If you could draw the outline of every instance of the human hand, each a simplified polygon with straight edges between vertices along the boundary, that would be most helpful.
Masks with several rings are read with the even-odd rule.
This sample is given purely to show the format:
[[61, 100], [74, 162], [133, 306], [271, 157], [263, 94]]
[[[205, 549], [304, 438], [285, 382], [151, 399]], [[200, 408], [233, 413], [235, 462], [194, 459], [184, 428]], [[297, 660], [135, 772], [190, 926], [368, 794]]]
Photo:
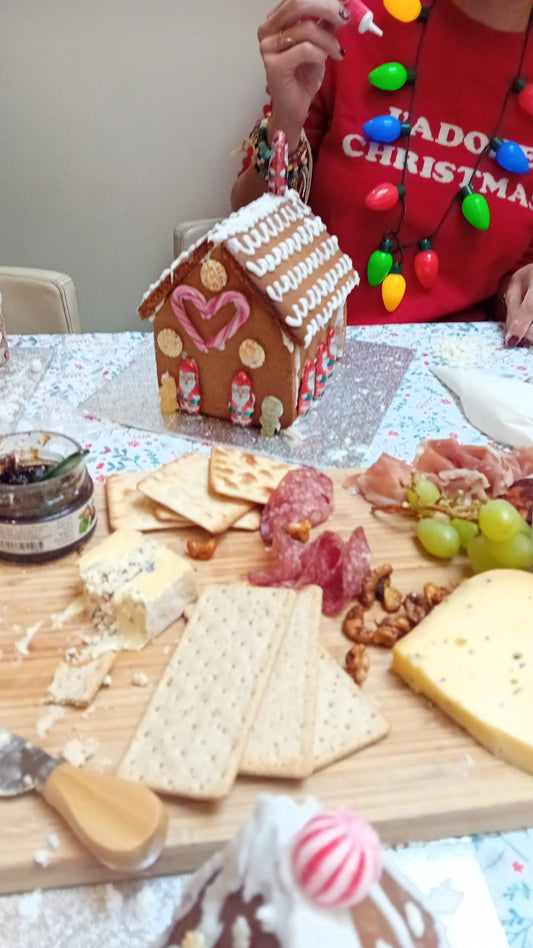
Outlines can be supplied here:
[[533, 264], [528, 264], [515, 272], [510, 279], [504, 297], [507, 312], [506, 319], [506, 327], [505, 344], [510, 347], [533, 345]]
[[268, 89], [272, 102], [272, 125], [274, 129], [280, 128], [285, 130], [290, 150], [297, 145], [311, 103], [323, 81], [326, 61], [329, 56], [338, 60], [342, 60], [343, 52], [334, 33], [349, 22], [349, 14], [342, 0], [283, 0], [271, 12], [258, 30], [258, 39], [266, 73]]

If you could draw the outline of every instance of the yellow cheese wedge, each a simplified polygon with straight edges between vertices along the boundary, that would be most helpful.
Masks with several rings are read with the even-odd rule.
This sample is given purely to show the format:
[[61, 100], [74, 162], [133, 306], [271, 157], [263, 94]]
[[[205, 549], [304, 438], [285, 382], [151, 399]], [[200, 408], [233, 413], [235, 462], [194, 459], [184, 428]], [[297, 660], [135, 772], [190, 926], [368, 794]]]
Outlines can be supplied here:
[[415, 691], [423, 693], [496, 756], [533, 773], [533, 574], [516, 570], [493, 570], [473, 577], [460, 586], [394, 647], [392, 668]]

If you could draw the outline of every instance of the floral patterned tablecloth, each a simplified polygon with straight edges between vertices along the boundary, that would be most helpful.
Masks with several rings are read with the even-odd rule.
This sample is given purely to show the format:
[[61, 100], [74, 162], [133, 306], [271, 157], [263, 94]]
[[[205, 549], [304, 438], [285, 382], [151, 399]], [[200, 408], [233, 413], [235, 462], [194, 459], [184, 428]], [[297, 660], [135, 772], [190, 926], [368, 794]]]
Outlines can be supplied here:
[[[25, 404], [18, 394], [9, 426], [3, 429], [0, 413], [0, 430], [49, 427], [74, 437], [90, 450], [89, 468], [97, 480], [117, 471], [154, 468], [189, 449], [191, 443], [182, 437], [118, 426], [110, 419], [91, 418], [80, 411], [79, 406], [110, 378], [117, 376], [150, 343], [142, 332], [114, 334], [88, 334], [67, 336], [11, 337], [10, 344], [13, 352], [20, 348], [34, 349]], [[453, 437], [464, 443], [486, 443], [486, 437], [466, 420], [457, 401], [430, 371], [431, 366], [448, 364], [465, 368], [471, 367], [533, 381], [533, 350], [504, 350], [501, 327], [491, 323], [369, 326], [350, 329], [350, 338], [414, 349], [416, 354], [365, 453], [364, 465], [370, 464], [384, 451], [407, 460], [413, 457], [421, 437]], [[445, 877], [439, 882], [442, 898], [453, 902], [454, 887], [463, 893], [468, 919], [477, 918], [477, 928], [469, 930], [464, 919], [457, 930], [457, 919], [447, 929], [452, 948], [498, 948], [506, 943], [494, 915], [494, 906], [509, 944], [515, 948], [533, 948], [533, 829], [520, 832], [484, 835], [462, 840], [448, 840], [405, 849], [396, 855], [403, 868], [420, 884], [432, 875], [428, 867], [439, 865]], [[22, 911], [22, 899], [0, 898], [0, 948], [17, 948], [27, 944], [24, 926], [30, 925], [31, 910]], [[57, 928], [47, 941], [41, 914], [38, 940], [31, 943], [46, 948], [77, 947], [76, 938], [64, 941]], [[104, 900], [126, 903], [132, 892], [110, 896], [109, 887], [93, 887], [99, 891], [99, 914]], [[130, 932], [125, 941], [107, 932], [107, 945], [145, 945]], [[471, 886], [459, 882], [458, 866], [467, 867], [473, 881], [474, 866], [479, 875]], [[67, 894], [50, 893], [48, 912], [54, 912], [54, 898], [67, 902]], [[161, 912], [158, 893], [149, 888], [154, 913]], [[46, 352], [47, 371], [38, 372], [39, 350]], [[0, 402], [9, 397], [0, 370]], [[18, 912], [15, 928], [8, 928], [7, 918], [13, 919]], [[90, 948], [85, 935], [78, 945]], [[492, 900], [484, 902], [487, 884]], [[200, 450], [209, 451], [208, 444], [199, 444]]]

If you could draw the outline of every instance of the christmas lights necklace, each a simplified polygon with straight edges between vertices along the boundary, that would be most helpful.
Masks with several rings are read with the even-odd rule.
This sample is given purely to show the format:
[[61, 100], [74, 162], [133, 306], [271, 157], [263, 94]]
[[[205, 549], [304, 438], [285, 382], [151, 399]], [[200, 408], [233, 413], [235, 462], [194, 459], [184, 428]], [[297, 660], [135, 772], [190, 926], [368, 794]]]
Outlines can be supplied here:
[[[392, 115], [381, 115], [365, 123], [363, 129], [366, 137], [377, 142], [390, 143], [402, 136], [407, 136], [409, 144], [405, 151], [401, 185], [383, 183], [372, 189], [365, 199], [366, 206], [379, 211], [388, 210], [401, 203], [401, 214], [397, 227], [385, 232], [379, 247], [370, 256], [367, 269], [368, 282], [373, 287], [381, 284], [383, 302], [388, 312], [393, 312], [400, 304], [405, 293], [406, 283], [402, 271], [402, 263], [405, 250], [418, 246], [414, 263], [415, 273], [421, 285], [428, 290], [433, 287], [438, 277], [439, 261], [433, 243], [459, 198], [463, 215], [470, 225], [479, 230], [487, 230], [490, 223], [490, 209], [484, 196], [473, 189], [472, 182], [483, 160], [491, 153], [501, 167], [513, 173], [522, 174], [529, 171], [529, 162], [522, 148], [515, 142], [501, 139], [498, 135], [511, 97], [517, 95], [519, 104], [525, 112], [533, 115], [533, 83], [529, 83], [522, 75], [533, 14], [533, 8], [521, 47], [516, 78], [507, 90], [488, 143], [479, 154], [468, 181], [452, 199], [434, 228], [420, 240], [402, 244], [400, 233], [406, 217], [406, 181], [410, 147], [411, 121], [402, 122]], [[416, 53], [414, 68], [408, 68], [397, 62], [384, 63], [369, 73], [369, 82], [385, 92], [395, 92], [408, 83], [414, 86], [408, 118], [412, 116], [416, 99], [416, 79], [429, 17], [432, 8], [421, 5], [420, 0], [384, 0], [384, 5], [391, 15], [405, 23], [419, 20], [423, 26]]]

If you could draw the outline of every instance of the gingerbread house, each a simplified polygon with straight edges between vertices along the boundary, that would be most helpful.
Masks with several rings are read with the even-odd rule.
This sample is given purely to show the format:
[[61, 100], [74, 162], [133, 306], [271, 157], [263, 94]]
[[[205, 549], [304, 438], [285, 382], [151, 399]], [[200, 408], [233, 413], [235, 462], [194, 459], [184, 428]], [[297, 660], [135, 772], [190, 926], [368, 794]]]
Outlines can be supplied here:
[[344, 351], [347, 296], [360, 281], [349, 257], [340, 251], [338, 241], [292, 189], [281, 196], [268, 193], [215, 226], [203, 239], [177, 258], [146, 293], [138, 310], [142, 319], [153, 319], [158, 379], [162, 411], [216, 416], [241, 426], [260, 425], [273, 433], [307, 412], [313, 399], [321, 397], [334, 364]]
[[409, 882], [398, 872], [388, 855], [382, 852], [376, 831], [355, 814], [342, 810], [323, 812], [314, 799], [298, 804], [287, 797], [262, 796], [240, 832], [190, 879], [166, 944], [183, 948], [322, 948], [447, 948], [448, 943], [440, 925]]

